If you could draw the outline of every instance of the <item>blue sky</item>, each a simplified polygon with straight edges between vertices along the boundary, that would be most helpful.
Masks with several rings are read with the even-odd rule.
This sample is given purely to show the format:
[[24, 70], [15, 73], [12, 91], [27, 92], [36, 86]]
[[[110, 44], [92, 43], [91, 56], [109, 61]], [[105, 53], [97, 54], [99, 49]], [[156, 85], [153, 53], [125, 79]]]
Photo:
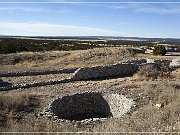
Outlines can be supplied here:
[[149, 37], [180, 38], [180, 1], [170, 0], [147, 0], [149, 1], [141, 0], [100, 0], [34, 0], [0, 0], [0, 35], [14, 35], [37, 36], [124, 36], [145, 37]]

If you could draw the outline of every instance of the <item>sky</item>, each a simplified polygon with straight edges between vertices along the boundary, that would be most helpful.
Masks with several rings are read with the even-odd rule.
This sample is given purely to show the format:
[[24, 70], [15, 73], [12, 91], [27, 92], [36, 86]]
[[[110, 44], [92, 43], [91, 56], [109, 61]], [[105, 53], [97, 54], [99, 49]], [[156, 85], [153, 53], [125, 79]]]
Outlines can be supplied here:
[[0, 0], [0, 35], [30, 36], [110, 36], [133, 37], [141, 37], [164, 38], [180, 38], [180, 0]]

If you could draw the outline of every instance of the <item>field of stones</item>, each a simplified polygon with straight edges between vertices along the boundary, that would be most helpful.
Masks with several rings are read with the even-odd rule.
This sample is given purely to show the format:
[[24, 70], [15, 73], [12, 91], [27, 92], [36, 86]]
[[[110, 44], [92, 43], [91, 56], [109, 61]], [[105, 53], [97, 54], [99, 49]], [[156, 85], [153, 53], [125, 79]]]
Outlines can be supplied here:
[[76, 132], [80, 133], [87, 132], [91, 133], [120, 132], [118, 133], [142, 132], [175, 133], [180, 132], [180, 60], [179, 56], [154, 56], [150, 54], [131, 54], [131, 48], [127, 47], [104, 47], [85, 50], [67, 51], [25, 52], [11, 54], [5, 54], [1, 55], [0, 78], [0, 132], [51, 132], [72, 133]]

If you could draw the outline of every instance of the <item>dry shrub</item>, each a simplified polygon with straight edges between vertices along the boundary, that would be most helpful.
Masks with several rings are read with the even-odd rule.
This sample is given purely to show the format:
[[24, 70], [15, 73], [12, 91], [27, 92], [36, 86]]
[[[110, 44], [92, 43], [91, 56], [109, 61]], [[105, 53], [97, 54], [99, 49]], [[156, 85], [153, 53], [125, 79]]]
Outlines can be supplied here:
[[0, 112], [0, 127], [6, 127], [7, 125], [7, 116], [2, 112]]
[[141, 76], [146, 78], [148, 79], [152, 78], [150, 79], [157, 79], [159, 75], [160, 76], [162, 72], [163, 71], [161, 71], [159, 66], [155, 64], [148, 64], [146, 65], [145, 65], [141, 67], [139, 73], [138, 71], [138, 76]]
[[28, 113], [30, 113], [34, 111], [37, 106], [38, 108], [40, 101], [39, 103], [39, 99], [34, 95], [26, 94], [13, 94], [15, 95], [0, 94], [0, 127], [4, 127], [8, 126], [7, 121], [9, 121], [11, 119], [17, 120], [18, 121], [22, 119]]
[[14, 119], [9, 119], [7, 122], [8, 127], [6, 127], [1, 128], [0, 126], [0, 131], [9, 132], [20, 132], [18, 133], [25, 132], [75, 132], [82, 131], [82, 129], [76, 127], [71, 123], [64, 123], [66, 122], [60, 123], [54, 122], [51, 120], [45, 117], [38, 119], [35, 118], [33, 114], [29, 114], [26, 118], [27, 119], [23, 119], [23, 121], [19, 122], [12, 120]]
[[153, 80], [158, 78], [162, 79], [160, 78], [165, 79], [173, 79], [174, 77], [172, 75], [172, 70], [169, 66], [165, 65], [162, 61], [162, 63], [153, 64], [149, 64], [143, 65], [140, 69], [140, 71], [136, 74], [134, 76], [135, 79], [140, 80], [147, 80], [151, 79]]
[[33, 108], [38, 107], [40, 102], [39, 101], [38, 97], [35, 95], [26, 94], [22, 94], [6, 95], [2, 95], [1, 93], [0, 98], [0, 107], [1, 105], [0, 111], [13, 112], [21, 112], [21, 111], [25, 112], [29, 112], [33, 110]]
[[0, 95], [0, 100], [1, 110], [7, 110], [11, 111], [9, 110], [13, 111], [11, 110], [15, 111], [19, 111], [23, 110], [23, 108], [27, 107], [29, 105], [30, 99], [29, 101], [30, 97], [31, 96], [23, 94], [19, 95], [18, 94], [16, 95]]

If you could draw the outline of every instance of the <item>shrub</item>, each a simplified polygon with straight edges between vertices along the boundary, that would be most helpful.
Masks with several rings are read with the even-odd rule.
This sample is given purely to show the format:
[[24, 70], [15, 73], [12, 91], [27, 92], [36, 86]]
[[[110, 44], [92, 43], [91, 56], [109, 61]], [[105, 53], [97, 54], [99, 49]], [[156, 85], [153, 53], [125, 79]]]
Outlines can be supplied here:
[[36, 96], [34, 95], [19, 94], [9, 95], [5, 95], [1, 94], [0, 97], [0, 107], [1, 105], [0, 111], [5, 110], [10, 112], [11, 111], [15, 112], [24, 111], [28, 112], [29, 111], [33, 109], [31, 108], [37, 107], [39, 103], [39, 102]]
[[164, 46], [160, 45], [156, 46], [155, 45], [153, 52], [154, 55], [159, 55], [164, 56], [166, 53], [166, 48]]
[[155, 64], [148, 64], [146, 65], [145, 65], [140, 68], [139, 75], [142, 76], [155, 79], [159, 77], [157, 76], [159, 76], [163, 73], [162, 72], [159, 66]]

